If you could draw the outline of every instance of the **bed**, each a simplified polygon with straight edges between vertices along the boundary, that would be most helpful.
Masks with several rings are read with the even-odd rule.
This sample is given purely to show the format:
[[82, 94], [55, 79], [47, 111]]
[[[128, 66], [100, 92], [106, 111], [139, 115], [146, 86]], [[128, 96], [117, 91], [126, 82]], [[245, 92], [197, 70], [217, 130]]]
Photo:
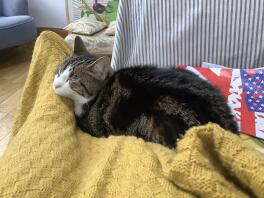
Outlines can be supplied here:
[[82, 132], [76, 127], [71, 101], [54, 94], [52, 88], [53, 75], [56, 65], [71, 54], [72, 50], [59, 36], [52, 32], [43, 32], [36, 42], [29, 73], [22, 96], [20, 106], [15, 121], [11, 139], [5, 153], [0, 159], [0, 197], [7, 197], [197, 197], [222, 197], [227, 195], [231, 197], [264, 197], [264, 160], [261, 154], [246, 147], [238, 136], [225, 131], [217, 125], [211, 123], [207, 125], [190, 129], [178, 144], [176, 150], [171, 150], [158, 144], [149, 143], [135, 137], [113, 136], [106, 138], [96, 138]]
[[[143, 141], [135, 137], [113, 136], [106, 138], [96, 138], [82, 132], [76, 125], [71, 101], [54, 94], [52, 88], [53, 75], [56, 65], [72, 54], [72, 49], [64, 40], [54, 33], [50, 32], [43, 32], [37, 40], [34, 51], [29, 73], [22, 96], [12, 132], [12, 136], [5, 153], [0, 159], [0, 197], [179, 197], [264, 197], [264, 152], [263, 141], [243, 135], [239, 137], [225, 131], [217, 125], [211, 123], [207, 125], [190, 129], [178, 143], [176, 150], [171, 150], [160, 145]], [[123, 0], [120, 4], [119, 16], [112, 58], [112, 66], [117, 69], [137, 64], [157, 64], [163, 67], [180, 63], [188, 65], [198, 65], [203, 61], [211, 62], [232, 67], [252, 67], [263, 66], [262, 47], [263, 24], [254, 22], [238, 27], [240, 34], [235, 33], [233, 26], [235, 20], [244, 20], [254, 21], [245, 5], [249, 5], [255, 9], [255, 19], [263, 20], [263, 5], [258, 5], [252, 1], [244, 2], [240, 5], [238, 0], [227, 1], [221, 5], [218, 1], [210, 2], [201, 0], [197, 2], [168, 0], [169, 4], [164, 4], [162, 0], [156, 0], [149, 4], [146, 0], [137, 0], [133, 1]], [[231, 41], [239, 42], [239, 38], [245, 38], [249, 35], [245, 45], [256, 40], [256, 49], [252, 43], [248, 49], [243, 46], [241, 53], [230, 53], [245, 44], [241, 43], [235, 47]], [[158, 34], [163, 31], [152, 32], [148, 31], [146, 24], [160, 30], [168, 30], [176, 28], [176, 38], [171, 34]], [[173, 7], [177, 8], [176, 20], [169, 19], [165, 20]], [[219, 37], [219, 32], [225, 25], [230, 28], [223, 38]], [[214, 23], [217, 16], [223, 16], [221, 23]], [[206, 43], [205, 32], [213, 32]], [[202, 25], [191, 29], [191, 23], [197, 23]], [[247, 33], [242, 33], [243, 28], [252, 27], [254, 31], [247, 29]], [[70, 35], [65, 41], [69, 42], [76, 35]], [[244, 15], [238, 10], [239, 6], [248, 14]], [[160, 37], [156, 42], [152, 41], [155, 36]], [[159, 20], [153, 21], [155, 17], [165, 19]], [[192, 17], [187, 17], [183, 13], [188, 13]], [[209, 17], [215, 10], [219, 15], [214, 14]], [[213, 26], [205, 26], [209, 24], [217, 24]], [[177, 30], [177, 24], [182, 24]], [[184, 47], [183, 41], [188, 41]], [[158, 56], [164, 52], [165, 56]], [[207, 21], [202, 21], [205, 16]], [[212, 45], [215, 40], [217, 45]], [[161, 58], [166, 56], [170, 59]], [[198, 27], [198, 34], [195, 33]], [[243, 57], [252, 57], [247, 59]]]

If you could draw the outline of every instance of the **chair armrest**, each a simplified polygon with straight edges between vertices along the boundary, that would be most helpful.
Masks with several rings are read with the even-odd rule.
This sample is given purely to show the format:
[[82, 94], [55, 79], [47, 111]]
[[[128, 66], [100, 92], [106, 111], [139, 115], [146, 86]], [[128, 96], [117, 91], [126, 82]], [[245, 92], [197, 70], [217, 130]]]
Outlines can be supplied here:
[[9, 16], [24, 15], [28, 15], [28, 1], [26, 0], [2, 0], [3, 8], [3, 15], [5, 16]]

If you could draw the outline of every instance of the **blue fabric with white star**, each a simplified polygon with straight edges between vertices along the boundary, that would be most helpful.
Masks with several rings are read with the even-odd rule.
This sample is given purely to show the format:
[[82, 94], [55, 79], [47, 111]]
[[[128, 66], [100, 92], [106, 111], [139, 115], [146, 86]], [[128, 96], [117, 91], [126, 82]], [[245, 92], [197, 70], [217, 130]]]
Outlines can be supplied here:
[[247, 106], [249, 111], [258, 112], [264, 112], [264, 70], [251, 70], [241, 69], [241, 76], [243, 88], [243, 92], [247, 93], [246, 94], [246, 104]]

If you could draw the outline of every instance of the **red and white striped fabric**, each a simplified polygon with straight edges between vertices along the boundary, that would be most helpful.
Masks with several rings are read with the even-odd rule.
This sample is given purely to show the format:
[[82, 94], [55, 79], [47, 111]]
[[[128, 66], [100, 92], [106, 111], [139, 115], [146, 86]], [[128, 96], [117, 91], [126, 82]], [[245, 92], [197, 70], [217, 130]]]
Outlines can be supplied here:
[[193, 72], [200, 76], [202, 78], [209, 81], [213, 84], [219, 88], [222, 93], [227, 99], [227, 101], [238, 123], [241, 132], [253, 136], [264, 139], [264, 69], [244, 69], [218, 68], [211, 68], [199, 67], [185, 66], [181, 65], [176, 67], [184, 68]]

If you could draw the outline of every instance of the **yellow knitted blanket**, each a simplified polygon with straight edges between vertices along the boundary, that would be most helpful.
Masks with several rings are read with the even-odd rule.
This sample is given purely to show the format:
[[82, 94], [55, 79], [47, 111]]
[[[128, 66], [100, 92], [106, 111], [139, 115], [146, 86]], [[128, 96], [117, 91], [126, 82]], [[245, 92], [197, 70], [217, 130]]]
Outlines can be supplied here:
[[82, 132], [76, 127], [71, 101], [54, 94], [52, 88], [53, 75], [56, 65], [71, 54], [71, 50], [57, 34], [50, 32], [45, 32], [37, 39], [28, 78], [25, 86], [20, 106], [13, 129], [13, 136], [4, 155], [0, 160], [0, 197], [100, 197], [104, 198], [111, 197], [120, 197], [124, 198], [131, 197], [207, 197], [264, 197], [264, 162], [261, 155], [243, 146], [239, 137], [225, 131], [215, 124], [211, 124], [190, 129], [183, 139], [179, 141], [176, 150], [170, 150], [160, 145], [152, 143], [146, 143], [142, 140], [134, 137], [122, 137], [96, 138]]

